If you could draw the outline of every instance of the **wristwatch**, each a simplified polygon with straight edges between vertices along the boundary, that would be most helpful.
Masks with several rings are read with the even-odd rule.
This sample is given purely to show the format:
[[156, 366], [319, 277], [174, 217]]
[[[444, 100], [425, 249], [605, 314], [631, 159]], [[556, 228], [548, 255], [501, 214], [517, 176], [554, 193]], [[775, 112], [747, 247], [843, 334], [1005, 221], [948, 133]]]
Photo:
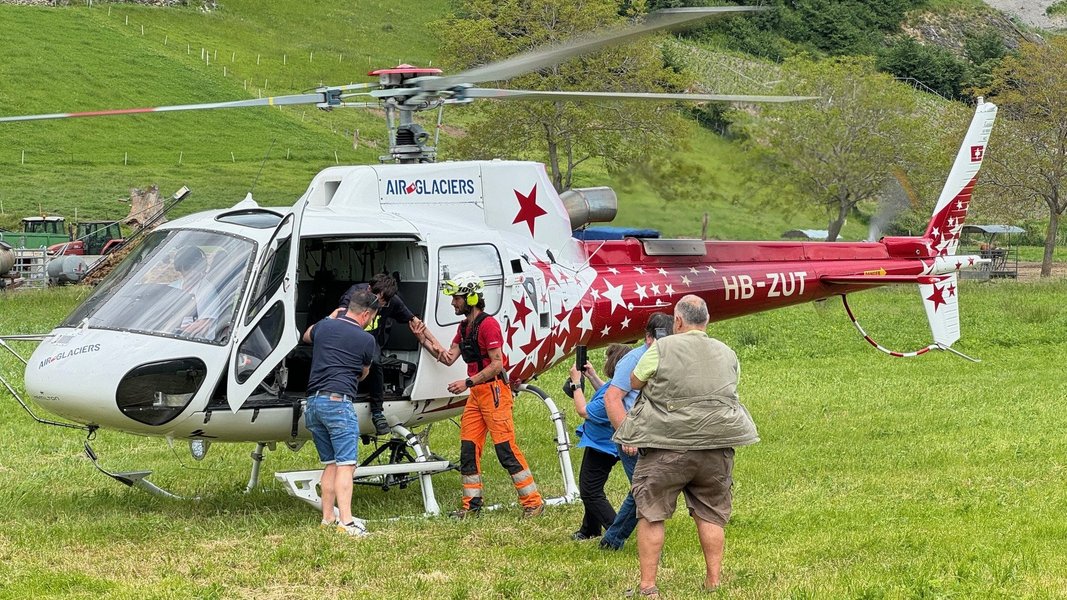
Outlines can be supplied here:
[[473, 379], [469, 377], [465, 379], [465, 384], [468, 389], [472, 388], [474, 385]]

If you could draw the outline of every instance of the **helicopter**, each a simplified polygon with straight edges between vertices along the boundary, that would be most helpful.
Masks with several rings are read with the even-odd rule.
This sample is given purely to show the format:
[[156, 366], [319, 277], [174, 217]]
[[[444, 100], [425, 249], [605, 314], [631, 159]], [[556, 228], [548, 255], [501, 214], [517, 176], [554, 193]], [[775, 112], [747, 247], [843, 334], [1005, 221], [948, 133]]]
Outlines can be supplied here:
[[[438, 162], [429, 134], [413, 120], [415, 113], [478, 100], [615, 98], [670, 101], [773, 102], [812, 100], [804, 97], [551, 91], [481, 88], [477, 83], [507, 79], [655, 31], [674, 28], [711, 15], [758, 10], [755, 6], [659, 10], [641, 24], [528, 53], [454, 75], [406, 65], [370, 72], [379, 82], [320, 88], [313, 93], [220, 103], [0, 118], [4, 122], [135, 113], [307, 104], [329, 109], [348, 106], [385, 108], [390, 148], [379, 165], [333, 166], [318, 173], [291, 207], [262, 207], [249, 195], [230, 208], [194, 213], [159, 226], [57, 327], [44, 336], [25, 363], [24, 389], [38, 406], [68, 421], [37, 421], [86, 430], [90, 439], [101, 429], [187, 441], [194, 458], [202, 458], [213, 443], [256, 443], [247, 490], [256, 487], [265, 449], [281, 444], [298, 451], [310, 436], [302, 422], [312, 351], [298, 340], [306, 328], [335, 310], [347, 286], [386, 271], [398, 282], [400, 296], [437, 339], [451, 339], [459, 320], [440, 286], [454, 275], [471, 270], [485, 282], [486, 311], [502, 322], [506, 370], [513, 387], [541, 398], [553, 424], [564, 492], [550, 504], [577, 500], [564, 414], [533, 380], [582, 348], [640, 339], [648, 315], [671, 309], [687, 293], [706, 300], [714, 321], [895, 284], [918, 286], [934, 341], [916, 352], [892, 352], [868, 337], [845, 302], [854, 324], [872, 345], [895, 356], [914, 356], [936, 349], [949, 351], [959, 336], [958, 271], [983, 263], [982, 257], [955, 254], [997, 107], [980, 101], [924, 235], [851, 243], [713, 241], [647, 238], [583, 241], [573, 235], [577, 228], [614, 219], [618, 200], [609, 187], [556, 191], [542, 163], [514, 160]], [[461, 366], [440, 365], [402, 328], [394, 328], [382, 352], [387, 356], [385, 414], [392, 428], [391, 439], [355, 470], [358, 482], [386, 487], [420, 481], [426, 514], [440, 514], [430, 476], [453, 467], [429, 449], [426, 437], [412, 431], [461, 414], [467, 395], [447, 393], [447, 383], [462, 377]], [[195, 296], [182, 289], [177, 255], [194, 246], [207, 262], [208, 291]], [[318, 470], [275, 473], [290, 494], [318, 507]], [[172, 497], [147, 479], [149, 471], [116, 473], [103, 469], [87, 440], [86, 453], [100, 471], [127, 485]], [[212, 326], [188, 329], [189, 322], [205, 302], [214, 304]], [[362, 435], [374, 434], [364, 393], [355, 401]], [[5, 380], [8, 391], [29, 411], [28, 405]]]

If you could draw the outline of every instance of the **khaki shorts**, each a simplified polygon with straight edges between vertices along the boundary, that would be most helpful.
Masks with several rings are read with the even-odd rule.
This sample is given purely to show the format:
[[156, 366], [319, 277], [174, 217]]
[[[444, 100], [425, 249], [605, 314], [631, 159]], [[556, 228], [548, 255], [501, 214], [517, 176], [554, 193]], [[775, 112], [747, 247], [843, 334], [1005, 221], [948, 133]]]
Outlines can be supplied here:
[[678, 493], [683, 493], [691, 516], [724, 527], [729, 520], [732, 506], [732, 474], [734, 451], [731, 447], [723, 449], [679, 451], [656, 449], [645, 449], [639, 459], [633, 475], [632, 493], [636, 504], [637, 516], [651, 522], [664, 521], [672, 516], [677, 505]]

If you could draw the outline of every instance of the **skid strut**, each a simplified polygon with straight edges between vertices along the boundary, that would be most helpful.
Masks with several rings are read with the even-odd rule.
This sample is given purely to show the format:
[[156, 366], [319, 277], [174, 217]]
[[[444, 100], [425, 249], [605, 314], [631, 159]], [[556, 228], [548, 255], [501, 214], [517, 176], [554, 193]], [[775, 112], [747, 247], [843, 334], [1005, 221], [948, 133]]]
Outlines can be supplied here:
[[[394, 438], [390, 443], [403, 443], [415, 453], [414, 462], [404, 462], [379, 465], [361, 465], [356, 468], [354, 479], [363, 483], [370, 478], [380, 478], [380, 482], [389, 482], [391, 477], [399, 475], [415, 475], [419, 480], [426, 514], [431, 516], [440, 514], [440, 509], [433, 491], [432, 475], [455, 467], [449, 461], [435, 459], [417, 436], [401, 425], [394, 425], [392, 431], [399, 439]], [[274, 476], [284, 484], [287, 493], [321, 510], [322, 504], [318, 487], [321, 480], [322, 470], [279, 472]], [[398, 453], [393, 445], [391, 457], [406, 456], [406, 453]]]
[[570, 442], [564, 414], [558, 408], [549, 395], [537, 386], [527, 384], [523, 384], [518, 387], [519, 392], [527, 392], [535, 395], [541, 399], [549, 410], [549, 416], [555, 427], [556, 433], [556, 448], [565, 491], [562, 496], [554, 498], [548, 498], [544, 501], [550, 505], [564, 504], [576, 501], [579, 497], [579, 490], [575, 480], [573, 469], [569, 454]]

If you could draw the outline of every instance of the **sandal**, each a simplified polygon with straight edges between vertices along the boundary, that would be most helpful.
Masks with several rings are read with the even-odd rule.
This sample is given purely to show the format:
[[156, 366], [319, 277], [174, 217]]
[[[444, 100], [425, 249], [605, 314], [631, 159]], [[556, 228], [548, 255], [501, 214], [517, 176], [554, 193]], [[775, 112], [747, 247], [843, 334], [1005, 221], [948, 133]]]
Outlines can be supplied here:
[[657, 586], [653, 586], [650, 588], [642, 588], [638, 585], [637, 587], [626, 590], [623, 597], [630, 598], [646, 598], [654, 600], [658, 600], [659, 596], [659, 591]]

